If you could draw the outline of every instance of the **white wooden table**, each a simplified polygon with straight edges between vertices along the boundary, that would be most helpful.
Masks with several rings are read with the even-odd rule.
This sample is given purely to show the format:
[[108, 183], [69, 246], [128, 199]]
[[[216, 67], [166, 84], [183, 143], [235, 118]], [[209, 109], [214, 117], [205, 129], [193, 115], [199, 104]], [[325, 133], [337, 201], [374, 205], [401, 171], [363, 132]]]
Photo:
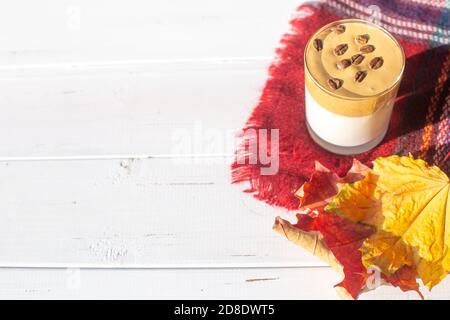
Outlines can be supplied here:
[[[240, 192], [240, 187], [230, 185], [229, 168], [234, 148], [231, 134], [241, 128], [258, 98], [267, 76], [267, 70], [281, 35], [289, 29], [288, 22], [300, 1], [252, 0], [126, 0], [47, 0], [33, 1], [19, 0], [0, 4], [0, 298], [205, 298], [264, 299], [339, 298], [332, 287], [341, 278], [316, 258], [292, 245], [271, 230], [275, 215], [290, 216], [286, 212], [269, 207]], [[384, 287], [361, 298], [417, 298], [416, 294]], [[450, 284], [447, 279], [428, 298], [449, 298]]]

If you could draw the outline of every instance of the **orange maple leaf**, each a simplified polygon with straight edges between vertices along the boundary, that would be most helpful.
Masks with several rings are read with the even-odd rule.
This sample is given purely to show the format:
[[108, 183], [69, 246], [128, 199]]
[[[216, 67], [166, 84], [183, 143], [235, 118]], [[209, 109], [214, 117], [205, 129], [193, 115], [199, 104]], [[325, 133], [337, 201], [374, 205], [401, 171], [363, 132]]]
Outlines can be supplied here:
[[[346, 183], [351, 183], [361, 180], [370, 169], [355, 159], [353, 166], [345, 177], [338, 176], [317, 162], [316, 169], [309, 182], [305, 183], [295, 194], [300, 199], [300, 210], [307, 210], [307, 213], [297, 214], [297, 223], [293, 224], [278, 217], [275, 222], [274, 229], [285, 236], [291, 241], [317, 255], [330, 265], [345, 275], [343, 281], [335, 286], [344, 288], [351, 297], [356, 299], [360, 293], [367, 289], [367, 280], [371, 275], [363, 264], [360, 249], [364, 241], [376, 231], [372, 227], [362, 224], [353, 222], [332, 212], [325, 212], [324, 208], [339, 192]], [[405, 267], [390, 276], [382, 275], [384, 281], [398, 287], [404, 291], [411, 290], [417, 291], [422, 298], [417, 281], [417, 274], [414, 268]]]

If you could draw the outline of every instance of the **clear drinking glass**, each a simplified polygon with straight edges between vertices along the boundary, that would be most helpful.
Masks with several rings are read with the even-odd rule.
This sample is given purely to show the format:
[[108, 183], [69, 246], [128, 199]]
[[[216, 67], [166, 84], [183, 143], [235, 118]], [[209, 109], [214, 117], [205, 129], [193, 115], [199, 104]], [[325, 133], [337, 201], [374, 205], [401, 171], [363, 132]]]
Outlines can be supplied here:
[[305, 103], [307, 127], [313, 140], [325, 149], [338, 154], [355, 154], [364, 152], [373, 148], [382, 141], [388, 129], [392, 111], [405, 66], [405, 57], [402, 47], [389, 32], [377, 25], [363, 20], [353, 19], [347, 19], [334, 22], [321, 28], [311, 37], [305, 49]]

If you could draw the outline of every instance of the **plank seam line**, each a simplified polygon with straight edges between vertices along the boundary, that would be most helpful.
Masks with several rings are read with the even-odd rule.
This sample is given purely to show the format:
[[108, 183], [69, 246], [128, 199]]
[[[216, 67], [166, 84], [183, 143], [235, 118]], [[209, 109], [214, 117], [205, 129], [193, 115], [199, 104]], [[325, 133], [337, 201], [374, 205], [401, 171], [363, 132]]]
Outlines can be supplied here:
[[16, 71], [37, 70], [42, 69], [46, 70], [51, 69], [61, 69], [65, 70], [78, 69], [90, 69], [111, 68], [135, 66], [156, 65], [185, 64], [191, 65], [196, 64], [216, 64], [220, 65], [235, 64], [245, 64], [257, 62], [270, 63], [273, 59], [273, 57], [267, 56], [262, 56], [260, 57], [232, 57], [202, 58], [180, 59], [147, 59], [125, 60], [95, 61], [74, 61], [59, 63], [42, 63], [14, 65], [0, 65], [0, 71]]
[[4, 270], [18, 269], [29, 270], [54, 270], [77, 269], [83, 270], [114, 271], [129, 271], [138, 270], [149, 271], [153, 270], [157, 271], [172, 270], [174, 271], [179, 270], [246, 270], [261, 270], [268, 269], [266, 270], [277, 269], [328, 269], [332, 270], [331, 266], [319, 265], [317, 266], [260, 266], [262, 267], [254, 266], [244, 266], [240, 267], [232, 266], [229, 267], [225, 266], [216, 266], [218, 267], [210, 266], [211, 267], [204, 266], [194, 267], [196, 266], [188, 267], [129, 267], [107, 267], [109, 266], [101, 267], [91, 267], [69, 266], [65, 267], [59, 266], [52, 267], [38, 266], [12, 266], [0, 267], [0, 272]]
[[183, 159], [210, 158], [228, 158], [232, 159], [235, 155], [231, 153], [229, 154], [158, 154], [153, 155], [151, 154], [128, 154], [106, 155], [91, 155], [69, 156], [44, 156], [40, 157], [36, 156], [26, 157], [28, 156], [16, 157], [0, 156], [0, 162], [12, 162], [35, 161], [67, 161], [90, 160], [119, 160], [132, 159], [136, 160], [155, 159]]

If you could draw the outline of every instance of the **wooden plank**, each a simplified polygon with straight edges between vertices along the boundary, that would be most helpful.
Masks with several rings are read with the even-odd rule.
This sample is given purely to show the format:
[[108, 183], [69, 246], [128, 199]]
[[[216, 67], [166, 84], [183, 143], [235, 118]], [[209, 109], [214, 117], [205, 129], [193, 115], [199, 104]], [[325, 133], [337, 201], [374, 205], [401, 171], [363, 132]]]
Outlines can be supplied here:
[[[170, 269], [166, 270], [156, 269], [152, 270], [146, 269], [123, 270], [115, 269], [102, 270], [94, 269], [24, 269], [9, 268], [0, 270], [0, 299], [187, 299], [328, 299], [339, 299], [332, 286], [341, 280], [338, 274], [329, 268], [269, 268], [247, 269]], [[418, 299], [418, 295], [413, 292], [405, 293], [396, 288], [383, 286], [373, 291], [361, 295], [360, 299]], [[449, 289], [450, 282], [448, 277], [430, 293], [423, 291], [426, 299], [450, 299]]]
[[[204, 61], [195, 63], [174, 63], [118, 64], [111, 68], [99, 66], [68, 69], [62, 67], [13, 71], [1, 77], [0, 112], [0, 158], [5, 159], [40, 157], [81, 157], [143, 155], [206, 154], [232, 154], [234, 150], [234, 134], [242, 127], [252, 108], [256, 103], [266, 77], [266, 61], [215, 62]], [[181, 141], [185, 145], [180, 149], [180, 134], [189, 136]]]
[[[227, 142], [197, 150], [175, 150], [184, 154], [195, 153], [228, 154], [234, 152], [227, 137], [241, 128], [258, 98], [267, 76], [267, 71], [280, 37], [289, 28], [288, 21], [299, 1], [242, 1], [213, 2], [206, 0], [196, 0], [189, 2], [178, 0], [133, 1], [125, 5], [119, 0], [108, 1], [108, 11], [101, 0], [63, 2], [55, 0], [44, 0], [37, 4], [20, 1], [0, 6], [0, 35], [3, 40], [0, 46], [0, 113], [0, 159], [125, 156], [132, 155], [165, 155], [174, 153], [172, 137], [181, 131], [193, 132], [200, 127], [202, 138], [208, 139], [208, 134], [218, 135]], [[79, 28], [72, 28], [78, 16]]]
[[2, 197], [0, 204], [0, 266], [47, 266], [124, 267], [259, 266], [311, 266], [324, 265], [321, 261], [291, 244], [270, 229], [277, 214], [288, 216], [286, 212], [272, 208], [251, 198], [230, 184], [227, 160], [222, 158], [197, 158], [193, 159], [149, 159], [49, 161], [17, 161], [0, 163], [0, 193]]
[[0, 271], [0, 298], [50, 299], [52, 298], [65, 299], [194, 299], [308, 299], [321, 298], [336, 299], [337, 295], [331, 285], [339, 279], [333, 271], [328, 269], [282, 269], [186, 269], [152, 270], [138, 269], [134, 270], [56, 269], [5, 269]]
[[224, 1], [194, 0], [187, 2], [183, 0], [132, 0], [125, 2], [118, 0], [109, 0], [107, 4], [101, 0], [75, 0], [71, 1], [45, 0], [34, 3], [24, 0], [18, 0], [13, 3], [0, 3], [0, 66], [19, 66], [98, 61], [118, 61], [160, 59], [185, 59], [259, 57], [271, 57], [280, 37], [288, 28], [288, 21], [299, 4], [299, 0], [286, 0], [282, 1], [270, 0], [261, 1], [251, 0], [247, 1], [233, 0]]

